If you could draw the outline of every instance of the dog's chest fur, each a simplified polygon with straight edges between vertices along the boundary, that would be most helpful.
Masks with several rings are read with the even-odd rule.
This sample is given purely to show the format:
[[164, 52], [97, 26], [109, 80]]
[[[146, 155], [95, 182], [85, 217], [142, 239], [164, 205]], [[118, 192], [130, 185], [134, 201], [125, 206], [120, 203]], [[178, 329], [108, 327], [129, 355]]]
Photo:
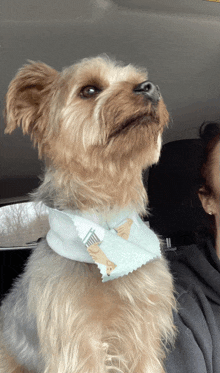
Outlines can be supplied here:
[[[160, 340], [162, 336], [166, 339], [166, 333], [170, 333], [164, 317], [170, 309], [172, 301], [169, 296], [171, 283], [171, 278], [166, 269], [166, 264], [162, 259], [151, 262], [128, 276], [106, 283], [101, 283], [99, 272], [96, 265], [76, 262], [60, 257], [49, 248], [45, 242], [40, 244], [38, 248], [30, 257], [25, 274], [16, 284], [14, 290], [8, 297], [3, 307], [3, 312], [5, 319], [4, 335], [11, 351], [17, 356], [18, 362], [31, 371], [39, 373], [56, 371], [65, 373], [72, 371], [78, 354], [85, 360], [84, 372], [104, 372], [104, 365], [123, 366], [123, 372], [146, 371], [149, 357], [152, 362], [155, 358], [155, 368], [161, 347]], [[43, 348], [44, 364], [40, 351], [40, 344]], [[51, 350], [54, 354], [53, 360], [48, 357]], [[14, 328], [18, 330], [16, 334], [12, 333]], [[58, 363], [60, 370], [54, 370]]]

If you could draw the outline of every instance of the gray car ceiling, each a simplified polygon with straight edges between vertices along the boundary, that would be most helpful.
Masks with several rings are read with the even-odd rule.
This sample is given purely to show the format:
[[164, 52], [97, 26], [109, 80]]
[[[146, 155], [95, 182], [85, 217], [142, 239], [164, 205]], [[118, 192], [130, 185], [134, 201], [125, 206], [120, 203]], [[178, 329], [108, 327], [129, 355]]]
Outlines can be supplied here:
[[[168, 1], [160, 0], [93, 0], [46, 0], [19, 0], [19, 7], [17, 0], [2, 0], [1, 5], [2, 20], [1, 25], [1, 70], [0, 74], [1, 96], [2, 104], [9, 83], [17, 71], [28, 59], [42, 61], [59, 70], [84, 57], [94, 56], [104, 52], [126, 63], [133, 63], [137, 65], [146, 66], [149, 72], [149, 79], [159, 85], [172, 119], [170, 127], [164, 134], [164, 143], [174, 140], [197, 137], [200, 124], [205, 120], [219, 120], [220, 104], [220, 3], [202, 0], [172, 0]], [[10, 137], [3, 134], [4, 128], [3, 116], [1, 117], [0, 130], [1, 141], [0, 154], [0, 178], [11, 177], [22, 175], [34, 175], [40, 173], [41, 165], [37, 158], [37, 152], [33, 149], [28, 136], [23, 137], [20, 130], [16, 130]]]

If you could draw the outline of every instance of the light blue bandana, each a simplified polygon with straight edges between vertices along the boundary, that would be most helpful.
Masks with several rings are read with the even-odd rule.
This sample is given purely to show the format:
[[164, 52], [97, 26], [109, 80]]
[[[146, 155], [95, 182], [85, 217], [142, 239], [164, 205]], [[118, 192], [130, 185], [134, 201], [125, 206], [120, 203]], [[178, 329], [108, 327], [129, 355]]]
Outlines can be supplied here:
[[68, 210], [64, 211], [60, 211], [55, 209], [49, 209], [49, 217], [50, 229], [46, 237], [48, 244], [55, 252], [64, 257], [77, 261], [89, 263], [96, 263], [101, 273], [103, 282], [117, 278], [126, 275], [152, 260], [161, 256], [159, 240], [153, 231], [149, 229], [141, 219], [137, 213], [133, 213], [124, 210], [107, 221], [103, 220], [101, 215], [81, 213], [79, 210], [72, 211]]

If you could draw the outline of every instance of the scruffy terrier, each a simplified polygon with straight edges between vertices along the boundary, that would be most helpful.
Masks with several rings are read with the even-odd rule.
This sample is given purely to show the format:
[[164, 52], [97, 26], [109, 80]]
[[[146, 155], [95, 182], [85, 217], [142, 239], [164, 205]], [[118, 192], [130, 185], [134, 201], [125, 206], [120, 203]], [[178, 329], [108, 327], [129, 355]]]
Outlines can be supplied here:
[[164, 372], [163, 363], [167, 342], [172, 342], [175, 334], [173, 325], [172, 312], [175, 307], [172, 279], [165, 260], [161, 254], [157, 236], [144, 224], [139, 215], [146, 213], [147, 196], [142, 181], [142, 170], [158, 161], [161, 147], [161, 135], [169, 117], [158, 87], [147, 80], [147, 72], [131, 65], [123, 66], [104, 55], [95, 58], [85, 59], [60, 73], [45, 64], [32, 62], [21, 68], [10, 85], [6, 98], [6, 133], [10, 133], [19, 125], [25, 134], [29, 134], [38, 148], [40, 157], [45, 159], [46, 169], [43, 182], [35, 194], [36, 200], [44, 202], [49, 207], [50, 230], [45, 240], [41, 241], [28, 260], [24, 273], [15, 283], [12, 290], [4, 299], [1, 309], [1, 324], [0, 373], [102, 373], [106, 372], [141, 373]]

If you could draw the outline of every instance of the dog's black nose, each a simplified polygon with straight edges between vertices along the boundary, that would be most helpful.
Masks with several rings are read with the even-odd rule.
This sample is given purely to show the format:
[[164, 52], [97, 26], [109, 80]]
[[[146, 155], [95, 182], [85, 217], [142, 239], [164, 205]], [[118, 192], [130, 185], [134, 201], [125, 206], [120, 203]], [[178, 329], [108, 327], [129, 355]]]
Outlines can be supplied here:
[[154, 103], [156, 103], [160, 100], [161, 96], [159, 87], [154, 85], [152, 82], [148, 81], [144, 81], [135, 87], [133, 90], [135, 94], [141, 94], [145, 96]]

